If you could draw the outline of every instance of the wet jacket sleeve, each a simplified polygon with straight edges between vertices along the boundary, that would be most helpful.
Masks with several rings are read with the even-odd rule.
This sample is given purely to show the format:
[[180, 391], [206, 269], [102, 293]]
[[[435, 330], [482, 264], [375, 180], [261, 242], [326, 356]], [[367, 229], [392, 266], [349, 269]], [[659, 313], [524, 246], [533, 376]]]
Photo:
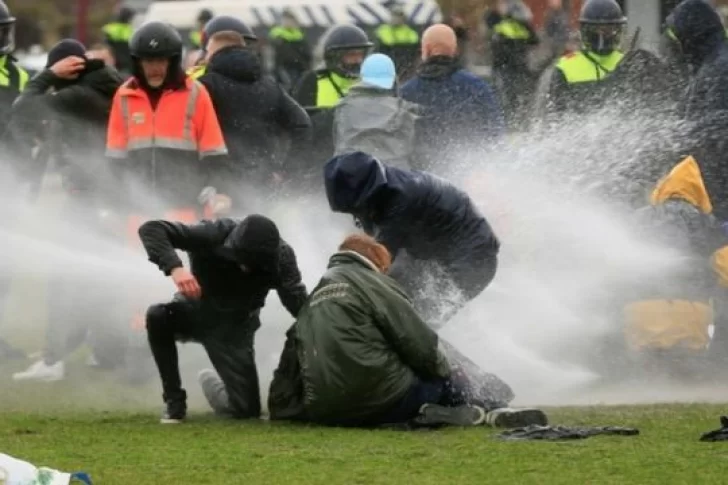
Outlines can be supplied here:
[[307, 300], [308, 296], [306, 288], [302, 280], [293, 249], [285, 243], [281, 248], [279, 284], [276, 290], [281, 302], [288, 312], [295, 318]]
[[227, 150], [222, 131], [210, 96], [206, 88], [198, 82], [199, 94], [196, 101], [194, 124], [197, 130], [196, 135], [196, 139], [200, 158], [202, 158], [227, 155]]
[[391, 288], [380, 285], [373, 291], [375, 300], [376, 324], [389, 343], [401, 358], [402, 362], [412, 369], [418, 377], [424, 380], [449, 377], [450, 368], [445, 356], [438, 350], [438, 337], [436, 332], [429, 328], [414, 309], [402, 290], [396, 287], [392, 280]]
[[276, 121], [283, 130], [291, 136], [292, 151], [304, 147], [310, 139], [312, 131], [311, 120], [306, 110], [281, 88], [277, 87], [280, 92], [278, 108], [276, 114]]
[[166, 275], [170, 275], [173, 270], [183, 266], [182, 262], [175, 250], [192, 251], [198, 251], [213, 250], [221, 245], [236, 225], [235, 221], [228, 219], [220, 219], [213, 221], [203, 221], [197, 224], [190, 225], [159, 220], [148, 221], [140, 227], [138, 233], [150, 261], [158, 266]]
[[292, 93], [295, 100], [304, 108], [315, 107], [317, 103], [318, 77], [316, 71], [309, 71], [302, 76]]
[[111, 110], [109, 117], [107, 132], [106, 153], [107, 157], [114, 158], [126, 158], [128, 154], [128, 138], [126, 122], [122, 113], [121, 96], [118, 91], [113, 100]]

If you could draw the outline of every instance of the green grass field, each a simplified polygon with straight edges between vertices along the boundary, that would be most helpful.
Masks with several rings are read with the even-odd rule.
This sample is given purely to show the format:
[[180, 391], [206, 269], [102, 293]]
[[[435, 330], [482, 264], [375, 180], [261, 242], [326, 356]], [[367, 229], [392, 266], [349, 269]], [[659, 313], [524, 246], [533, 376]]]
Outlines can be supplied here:
[[[620, 425], [640, 428], [640, 437], [595, 437], [579, 441], [557, 442], [501, 442], [495, 438], [496, 431], [487, 428], [408, 432], [329, 429], [262, 421], [238, 422], [224, 421], [202, 412], [192, 414], [188, 423], [176, 426], [159, 425], [156, 405], [119, 386], [90, 381], [87, 387], [77, 383], [68, 389], [64, 383], [19, 386], [3, 381], [0, 403], [0, 451], [39, 465], [70, 471], [86, 470], [97, 483], [113, 485], [174, 484], [441, 484], [520, 483], [635, 484], [725, 483], [728, 469], [728, 443], [699, 443], [700, 433], [716, 428], [724, 406], [698, 404], [547, 409], [553, 423], [568, 425]], [[105, 411], [109, 402], [137, 410], [148, 401], [151, 406], [144, 411]]]

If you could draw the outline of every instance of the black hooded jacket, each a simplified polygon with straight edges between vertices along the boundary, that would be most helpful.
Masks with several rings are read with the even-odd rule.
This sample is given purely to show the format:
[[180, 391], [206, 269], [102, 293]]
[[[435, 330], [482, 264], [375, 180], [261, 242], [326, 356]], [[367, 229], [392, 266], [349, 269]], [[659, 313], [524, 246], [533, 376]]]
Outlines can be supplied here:
[[424, 172], [403, 170], [387, 166], [363, 152], [356, 152], [335, 157], [325, 166], [325, 184], [329, 205], [333, 211], [351, 214], [358, 218], [366, 232], [376, 237], [395, 257], [400, 250], [404, 250], [415, 259], [436, 261], [446, 266], [454, 262], [491, 257], [498, 253], [500, 244], [489, 224], [466, 193], [444, 180]]
[[100, 165], [104, 159], [107, 123], [114, 94], [123, 81], [117, 71], [104, 65], [101, 60], [89, 60], [83, 73], [75, 80], [58, 79], [50, 69], [43, 70], [28, 83], [25, 90], [13, 105], [13, 124], [14, 136], [28, 146], [33, 146], [33, 137], [42, 137], [52, 148], [52, 152], [69, 165], [64, 173], [74, 188], [85, 189], [98, 183], [98, 178], [106, 170]]
[[256, 173], [266, 179], [272, 172], [280, 171], [286, 152], [285, 148], [290, 140], [291, 150], [303, 146], [310, 136], [311, 121], [304, 109], [279, 86], [273, 79], [263, 75], [259, 58], [256, 54], [243, 48], [227, 47], [216, 53], [208, 63], [205, 74], [199, 79], [207, 89], [213, 102], [229, 152], [231, 167], [238, 177], [249, 180]]
[[691, 68], [693, 74], [689, 84], [684, 113], [685, 120], [691, 124], [691, 132], [685, 141], [684, 155], [693, 155], [698, 162], [705, 185], [713, 206], [713, 212], [720, 221], [728, 221], [728, 166], [725, 160], [725, 155], [728, 151], [728, 87], [728, 47], [725, 31], [718, 14], [708, 3], [701, 0], [685, 0], [676, 7], [670, 18], [669, 28], [680, 44], [682, 54]]
[[[151, 262], [155, 264], [167, 275], [183, 265], [175, 249], [188, 252], [192, 272], [198, 280], [202, 291], [202, 306], [212, 311], [218, 310], [231, 311], [249, 315], [261, 309], [270, 290], [275, 288], [284, 307], [295, 317], [307, 299], [307, 292], [302, 280], [293, 249], [280, 237], [274, 224], [265, 217], [253, 215], [241, 221], [222, 219], [190, 225], [159, 220], [146, 222], [139, 228], [139, 236]], [[246, 266], [246, 271], [241, 270], [241, 265]]]

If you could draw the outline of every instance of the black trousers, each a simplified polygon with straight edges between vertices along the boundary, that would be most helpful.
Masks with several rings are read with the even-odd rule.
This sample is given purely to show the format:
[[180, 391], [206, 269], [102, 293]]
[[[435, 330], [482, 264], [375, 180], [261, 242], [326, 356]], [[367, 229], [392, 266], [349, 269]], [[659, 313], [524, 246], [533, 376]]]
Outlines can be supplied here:
[[[414, 259], [405, 251], [399, 251], [388, 274], [400, 284], [412, 299], [415, 308], [418, 312], [432, 328], [438, 329], [445, 325], [463, 306], [476, 297], [491, 283], [497, 271], [497, 255], [477, 255], [444, 264]], [[452, 288], [447, 288], [448, 282]]]
[[260, 324], [258, 313], [252, 314], [242, 314], [238, 311], [226, 311], [198, 301], [192, 301], [178, 295], [170, 303], [152, 305], [148, 310], [146, 320], [148, 340], [161, 378], [164, 402], [185, 402], [186, 394], [181, 383], [176, 342], [194, 341], [203, 345], [212, 364], [225, 386], [229, 402], [229, 415], [238, 419], [259, 417], [261, 410], [259, 384], [254, 351], [254, 335]]

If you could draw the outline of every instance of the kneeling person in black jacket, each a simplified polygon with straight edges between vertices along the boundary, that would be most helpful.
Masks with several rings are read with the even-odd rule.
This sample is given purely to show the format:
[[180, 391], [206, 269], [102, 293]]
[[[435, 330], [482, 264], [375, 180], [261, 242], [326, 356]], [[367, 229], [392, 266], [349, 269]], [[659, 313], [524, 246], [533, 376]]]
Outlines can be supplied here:
[[[415, 306], [432, 327], [439, 328], [468, 301], [472, 300], [488, 286], [496, 272], [499, 241], [488, 223], [467, 194], [445, 180], [424, 172], [399, 169], [387, 166], [364, 152], [354, 152], [335, 157], [325, 166], [325, 184], [329, 204], [332, 211], [353, 214], [367, 233], [376, 237], [393, 255], [394, 261], [388, 274], [402, 285], [415, 302]], [[440, 287], [440, 292], [425, 292], [422, 285], [428, 275], [437, 277], [438, 272], [453, 284], [459, 295], [450, 295]]]
[[[289, 149], [299, 150], [307, 144], [311, 130], [311, 121], [305, 110], [277, 84], [273, 78], [264, 75], [259, 57], [254, 51], [246, 48], [244, 39], [238, 32], [222, 31], [213, 35], [207, 43], [207, 62], [206, 73], [198, 79], [207, 89], [213, 102], [229, 152], [229, 166], [214, 177], [223, 185], [235, 184], [234, 189], [245, 181], [251, 186], [272, 185], [280, 181], [286, 169], [284, 162]], [[229, 187], [217, 187], [228, 193], [233, 193]]]
[[[175, 341], [196, 341], [203, 345], [218, 375], [211, 371], [200, 372], [200, 381], [205, 395], [215, 413], [241, 419], [258, 417], [261, 409], [258, 379], [254, 356], [254, 333], [260, 327], [259, 314], [269, 290], [275, 289], [286, 309], [295, 317], [307, 299], [307, 293], [300, 274], [293, 249], [281, 239], [277, 227], [271, 220], [259, 215], [252, 215], [239, 222], [228, 218], [188, 225], [157, 220], [145, 223], [138, 231], [150, 260], [174, 281], [180, 293], [169, 303], [153, 305], [148, 310], [146, 323], [149, 343], [161, 377], [166, 410], [161, 423], [179, 423], [186, 417], [186, 391], [182, 388]], [[184, 268], [174, 249], [186, 251], [190, 257], [191, 272]]]

